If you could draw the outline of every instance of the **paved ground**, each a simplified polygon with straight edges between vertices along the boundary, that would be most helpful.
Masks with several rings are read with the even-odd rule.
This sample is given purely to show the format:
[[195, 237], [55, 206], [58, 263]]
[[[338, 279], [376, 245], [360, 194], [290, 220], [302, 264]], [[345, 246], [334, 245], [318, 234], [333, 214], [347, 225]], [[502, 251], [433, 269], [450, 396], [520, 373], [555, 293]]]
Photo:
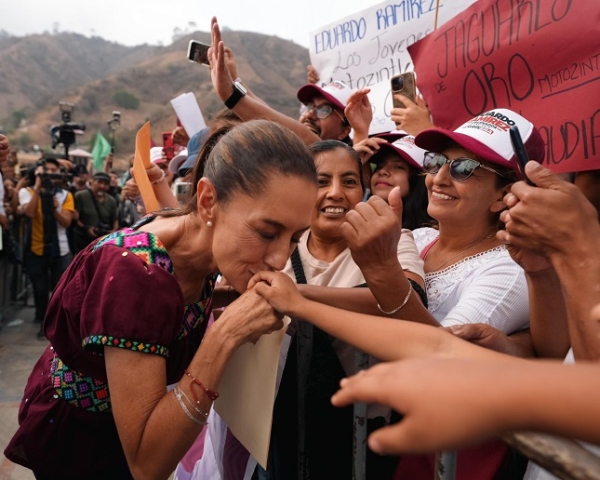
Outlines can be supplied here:
[[[47, 345], [47, 340], [41, 340], [36, 337], [40, 325], [33, 322], [34, 316], [33, 300], [29, 299], [29, 306], [11, 306], [1, 311], [0, 327], [0, 480], [35, 480], [31, 471], [13, 463], [6, 458], [3, 453], [5, 448], [18, 426], [17, 418], [19, 405], [22, 398], [24, 387], [28, 377], [35, 363]], [[173, 474], [168, 478], [172, 480]]]
[[0, 336], [0, 480], [33, 480], [34, 476], [31, 471], [14, 464], [4, 457], [3, 452], [5, 447], [17, 428], [17, 417], [18, 407], [21, 400], [25, 383], [33, 366], [47, 345], [47, 340], [38, 340], [36, 336], [40, 325], [33, 322], [34, 312], [31, 300], [28, 306], [10, 306], [2, 312]]

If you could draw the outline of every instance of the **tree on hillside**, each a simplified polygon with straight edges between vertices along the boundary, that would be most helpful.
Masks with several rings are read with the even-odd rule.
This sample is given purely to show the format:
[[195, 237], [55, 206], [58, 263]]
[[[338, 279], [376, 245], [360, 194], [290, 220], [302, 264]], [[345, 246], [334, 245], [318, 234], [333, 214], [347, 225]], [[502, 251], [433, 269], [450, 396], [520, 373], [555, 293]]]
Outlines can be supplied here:
[[113, 99], [116, 104], [121, 107], [126, 109], [130, 109], [134, 110], [138, 108], [139, 104], [139, 99], [133, 94], [125, 90], [117, 90], [113, 95]]

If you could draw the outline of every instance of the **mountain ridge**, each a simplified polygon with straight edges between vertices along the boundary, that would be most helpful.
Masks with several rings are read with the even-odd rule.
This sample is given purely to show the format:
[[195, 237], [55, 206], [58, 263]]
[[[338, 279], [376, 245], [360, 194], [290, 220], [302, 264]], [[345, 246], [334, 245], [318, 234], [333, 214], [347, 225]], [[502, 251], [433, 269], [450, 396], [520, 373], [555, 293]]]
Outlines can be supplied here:
[[[46, 149], [50, 144], [49, 126], [60, 123], [59, 100], [76, 104], [72, 117], [74, 122], [87, 124], [85, 135], [77, 137], [77, 146], [89, 148], [95, 133], [100, 130], [108, 139], [111, 133], [106, 122], [112, 118], [112, 110], [121, 111], [121, 126], [116, 132], [116, 156], [127, 156], [133, 153], [135, 133], [144, 122], [151, 121], [153, 138], [159, 139], [161, 131], [170, 131], [176, 124], [176, 117], [169, 101], [182, 93], [193, 91], [206, 120], [224, 106], [213, 90], [208, 68], [188, 62], [186, 56], [188, 41], [194, 39], [206, 43], [210, 41], [208, 32], [195, 32], [180, 38], [167, 46], [142, 45], [130, 47], [96, 37], [87, 37], [75, 33], [38, 34], [21, 37], [4, 36], [0, 39], [0, 124], [13, 145], [26, 148], [34, 143]], [[290, 41], [258, 33], [229, 30], [223, 33], [225, 43], [234, 51], [239, 75], [252, 90], [275, 109], [292, 116], [298, 116], [297, 89], [306, 82], [306, 66], [309, 62], [308, 50]]]

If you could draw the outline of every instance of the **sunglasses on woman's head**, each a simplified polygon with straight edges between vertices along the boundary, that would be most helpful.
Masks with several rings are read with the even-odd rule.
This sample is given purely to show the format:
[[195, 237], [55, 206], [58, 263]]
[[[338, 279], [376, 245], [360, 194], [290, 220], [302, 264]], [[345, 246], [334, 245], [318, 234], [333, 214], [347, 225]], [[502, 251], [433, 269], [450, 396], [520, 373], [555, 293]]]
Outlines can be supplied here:
[[454, 181], [464, 181], [471, 177], [477, 168], [482, 168], [501, 176], [505, 176], [503, 174], [491, 168], [486, 166], [475, 160], [465, 157], [461, 157], [451, 160], [441, 153], [425, 152], [423, 167], [425, 173], [432, 174], [436, 174], [444, 165], [448, 163], [450, 176]]

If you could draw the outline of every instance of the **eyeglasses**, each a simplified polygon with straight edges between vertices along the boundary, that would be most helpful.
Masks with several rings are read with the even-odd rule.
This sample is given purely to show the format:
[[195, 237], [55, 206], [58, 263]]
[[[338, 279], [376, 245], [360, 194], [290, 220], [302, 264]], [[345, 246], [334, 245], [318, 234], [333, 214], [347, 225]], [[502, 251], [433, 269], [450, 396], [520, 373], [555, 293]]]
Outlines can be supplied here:
[[316, 107], [314, 104], [310, 103], [306, 105], [303, 113], [308, 114], [315, 110], [315, 114], [318, 119], [325, 119], [330, 116], [334, 109], [331, 105], [327, 104], [322, 104]]
[[425, 173], [432, 174], [436, 174], [444, 165], [448, 163], [450, 176], [453, 180], [461, 182], [466, 180], [471, 177], [477, 168], [482, 168], [501, 176], [505, 176], [503, 174], [491, 168], [486, 166], [475, 160], [468, 158], [462, 157], [451, 160], [444, 155], [439, 153], [430, 152], [426, 152], [424, 156], [424, 161], [423, 166]]

